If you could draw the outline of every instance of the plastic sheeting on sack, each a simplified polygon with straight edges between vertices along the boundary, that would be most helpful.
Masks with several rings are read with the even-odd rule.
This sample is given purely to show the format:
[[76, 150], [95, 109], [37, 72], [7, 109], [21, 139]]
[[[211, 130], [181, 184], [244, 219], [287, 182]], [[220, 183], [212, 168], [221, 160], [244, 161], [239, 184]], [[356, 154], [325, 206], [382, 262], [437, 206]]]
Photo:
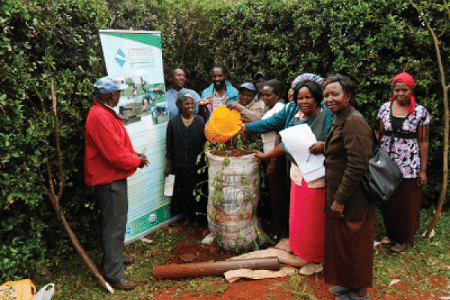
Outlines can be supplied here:
[[256, 210], [260, 197], [259, 185], [260, 181], [259, 165], [255, 157], [251, 154], [238, 157], [229, 157], [230, 164], [225, 167], [224, 162], [225, 157], [214, 155], [208, 152], [207, 155], [209, 161], [208, 178], [209, 192], [207, 209], [209, 230], [211, 231], [220, 247], [227, 251], [240, 251], [247, 250], [269, 240], [268, 236], [263, 232], [256, 215]]

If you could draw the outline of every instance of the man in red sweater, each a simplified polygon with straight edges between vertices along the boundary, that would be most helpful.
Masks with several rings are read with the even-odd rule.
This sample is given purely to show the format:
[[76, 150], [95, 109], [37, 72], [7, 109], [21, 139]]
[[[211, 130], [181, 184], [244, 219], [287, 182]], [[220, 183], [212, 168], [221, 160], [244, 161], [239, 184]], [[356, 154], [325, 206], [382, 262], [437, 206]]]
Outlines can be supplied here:
[[102, 259], [103, 275], [113, 288], [127, 290], [133, 289], [137, 286], [133, 281], [126, 279], [124, 272], [124, 264], [132, 263], [134, 259], [124, 258], [123, 253], [128, 207], [127, 184], [126, 178], [134, 174], [137, 168], [142, 168], [148, 164], [148, 159], [144, 154], [135, 152], [121, 117], [113, 109], [118, 103], [120, 96], [120, 92], [128, 87], [110, 78], [105, 77], [98, 80], [93, 86], [95, 94], [94, 106], [90, 110], [86, 123], [85, 138], [85, 181], [88, 186], [94, 186], [97, 198], [99, 202], [102, 216], [102, 242], [104, 254]]

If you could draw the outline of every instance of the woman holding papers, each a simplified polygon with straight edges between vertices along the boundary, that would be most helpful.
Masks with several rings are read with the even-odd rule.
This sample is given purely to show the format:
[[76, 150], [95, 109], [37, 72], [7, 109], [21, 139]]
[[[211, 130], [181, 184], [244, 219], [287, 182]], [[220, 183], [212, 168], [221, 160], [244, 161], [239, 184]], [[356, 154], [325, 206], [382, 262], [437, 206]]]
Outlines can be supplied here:
[[338, 75], [327, 78], [323, 84], [324, 100], [329, 110], [336, 115], [332, 128], [326, 139], [325, 147], [326, 189], [325, 247], [324, 268], [324, 281], [332, 286], [329, 293], [339, 296], [335, 299], [370, 299], [366, 289], [372, 285], [373, 247], [375, 218], [374, 217], [375, 207], [369, 203], [360, 183], [361, 179], [368, 168], [373, 146], [373, 135], [370, 127], [354, 107], [356, 83], [347, 77]]
[[[300, 269], [300, 274], [305, 275], [311, 275], [319, 272], [323, 269], [322, 264], [324, 257], [324, 231], [325, 181], [324, 177], [316, 178], [309, 182], [305, 182], [301, 171], [302, 165], [297, 166], [295, 160], [291, 159], [291, 167], [290, 176], [292, 181], [291, 186], [289, 227], [289, 236], [290, 246], [293, 252], [299, 257], [307, 261], [307, 264]], [[299, 81], [295, 88], [293, 96], [299, 109], [299, 114], [289, 122], [289, 127], [291, 127], [302, 124], [309, 126], [309, 131], [313, 133], [317, 142], [313, 144], [309, 144], [307, 150], [307, 159], [302, 161], [303, 164], [309, 164], [309, 156], [323, 153], [324, 141], [331, 127], [332, 118], [331, 114], [327, 109], [323, 109], [320, 105], [323, 99], [322, 88], [317, 82], [310, 80]], [[254, 155], [260, 160], [265, 160], [282, 155], [285, 153], [290, 157], [290, 150], [298, 150], [291, 148], [287, 148], [284, 142], [271, 152], [266, 154], [258, 152]]]
[[[262, 134], [272, 132], [278, 132], [289, 127], [291, 122], [297, 115], [302, 115], [296, 102], [290, 99], [288, 103], [282, 107], [282, 109], [268, 117], [255, 122], [243, 124], [242, 128], [242, 132], [247, 132], [253, 134]], [[303, 73], [296, 78], [291, 84], [295, 86], [292, 89], [292, 97], [290, 89], [289, 97], [292, 98], [294, 89], [296, 84], [301, 81], [308, 80], [315, 81], [320, 86], [322, 85], [323, 81], [322, 77], [311, 73]], [[288, 215], [289, 204], [288, 203], [288, 197], [281, 198], [281, 196], [277, 199], [283, 199], [283, 203], [279, 203], [278, 210], [281, 215]], [[276, 89], [280, 90], [280, 96], [281, 94], [281, 87], [275, 88], [273, 86], [268, 89], [274, 89], [270, 91], [270, 97], [276, 96]], [[279, 194], [288, 194], [290, 189], [288, 182], [286, 180], [285, 191]], [[285, 177], [288, 177], [289, 172], [289, 168], [287, 164], [282, 167], [286, 170]], [[277, 165], [281, 166], [282, 165], [277, 162]], [[282, 151], [281, 156], [285, 154]]]

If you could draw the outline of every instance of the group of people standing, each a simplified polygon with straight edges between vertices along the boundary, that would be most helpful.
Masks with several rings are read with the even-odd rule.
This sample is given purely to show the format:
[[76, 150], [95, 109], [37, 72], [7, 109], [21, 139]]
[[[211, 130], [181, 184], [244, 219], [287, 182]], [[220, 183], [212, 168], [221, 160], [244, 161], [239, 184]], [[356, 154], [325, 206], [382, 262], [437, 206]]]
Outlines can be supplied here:
[[[300, 274], [309, 275], [323, 271], [326, 283], [332, 285], [329, 291], [340, 299], [370, 299], [367, 290], [372, 284], [373, 248], [376, 208], [367, 197], [360, 183], [369, 165], [375, 138], [379, 139], [381, 145], [401, 169], [404, 179], [390, 199], [380, 205], [388, 237], [392, 244], [390, 250], [397, 253], [405, 251], [410, 247], [419, 228], [422, 188], [427, 182], [426, 169], [428, 158], [428, 138], [430, 115], [424, 107], [416, 103], [414, 95], [414, 81], [408, 73], [398, 74], [392, 82], [393, 93], [392, 98], [381, 106], [377, 115], [380, 120], [380, 128], [376, 138], [362, 114], [356, 109], [356, 83], [348, 77], [339, 75], [324, 79], [317, 75], [309, 73], [302, 74], [294, 80], [288, 93], [288, 103], [282, 103], [282, 83], [275, 79], [270, 79], [263, 73], [257, 73], [254, 77], [255, 84], [245, 83], [236, 91], [226, 79], [226, 73], [223, 67], [218, 66], [212, 69], [212, 85], [204, 91], [198, 101], [198, 113], [207, 119], [217, 106], [226, 105], [231, 109], [237, 109], [243, 117], [241, 134], [254, 136], [260, 133], [263, 143], [263, 151], [255, 153], [256, 158], [261, 161], [268, 176], [269, 196], [273, 218], [271, 225], [281, 236], [286, 235], [287, 227], [291, 250], [300, 258], [305, 260], [305, 266], [300, 269]], [[300, 124], [308, 124], [318, 141], [309, 147], [311, 155], [325, 154], [325, 176], [306, 183], [300, 169], [281, 140], [278, 133], [282, 130]], [[286, 181], [289, 176], [291, 180], [290, 186]]]
[[[198, 222], [196, 211], [207, 210], [196, 206], [193, 191], [200, 178], [197, 161], [205, 143], [204, 126], [214, 110], [223, 104], [240, 112], [243, 122], [241, 134], [251, 137], [260, 133], [264, 148], [254, 154], [267, 172], [273, 228], [278, 234], [289, 236], [290, 249], [306, 263], [300, 270], [301, 275], [309, 275], [324, 271], [325, 282], [331, 285], [330, 292], [340, 299], [370, 299], [366, 289], [372, 286], [373, 248], [375, 221], [375, 206], [367, 199], [360, 182], [369, 165], [375, 136], [364, 118], [356, 108], [356, 83], [344, 75], [331, 76], [325, 79], [310, 73], [301, 74], [292, 82], [287, 103], [282, 102], [282, 83], [259, 72], [254, 77], [254, 83], [245, 82], [236, 89], [227, 80], [226, 68], [216, 65], [211, 72], [212, 84], [199, 95], [195, 91], [185, 88], [186, 74], [179, 68], [170, 73], [171, 88], [165, 93], [170, 117], [167, 129], [166, 174], [175, 174], [175, 185], [172, 200], [173, 214], [185, 213], [187, 222]], [[94, 84], [95, 104], [88, 116], [85, 141], [86, 145], [85, 166], [86, 184], [95, 187], [101, 206], [103, 226], [103, 271], [107, 280], [116, 288], [131, 289], [136, 285], [124, 276], [123, 266], [131, 261], [122, 255], [127, 206], [126, 179], [139, 167], [144, 167], [149, 163], [144, 154], [135, 152], [120, 118], [112, 108], [117, 105], [120, 90], [125, 89], [112, 79], [102, 78]], [[404, 252], [410, 247], [419, 228], [422, 188], [427, 182], [428, 138], [430, 115], [427, 110], [416, 102], [414, 95], [414, 81], [408, 73], [401, 73], [392, 80], [393, 97], [379, 108], [380, 129], [376, 138], [401, 169], [404, 179], [390, 199], [380, 205], [388, 238], [392, 241], [392, 252]], [[309, 182], [305, 181], [299, 168], [277, 133], [282, 130], [299, 124], [307, 124], [318, 141], [309, 147], [310, 155], [325, 154], [325, 176]], [[123, 205], [117, 206], [118, 198]], [[125, 223], [117, 223], [125, 218]]]

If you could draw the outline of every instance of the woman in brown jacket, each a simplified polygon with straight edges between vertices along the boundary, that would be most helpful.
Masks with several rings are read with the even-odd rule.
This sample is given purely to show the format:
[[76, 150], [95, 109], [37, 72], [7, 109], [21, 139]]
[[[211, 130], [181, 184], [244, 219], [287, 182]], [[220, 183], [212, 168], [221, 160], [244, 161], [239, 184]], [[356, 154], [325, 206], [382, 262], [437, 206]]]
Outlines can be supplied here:
[[360, 183], [362, 177], [367, 169], [373, 146], [373, 137], [372, 130], [357, 110], [353, 106], [355, 102], [355, 83], [347, 77], [338, 75], [327, 78], [323, 84], [325, 104], [331, 112], [336, 115], [332, 128], [326, 139], [324, 152], [326, 157], [325, 161], [326, 173], [326, 208], [324, 258], [324, 278], [326, 283], [332, 285], [329, 292], [339, 297], [335, 299], [370, 299], [366, 289], [372, 286], [373, 246], [375, 219], [374, 215], [375, 207], [369, 204]]

